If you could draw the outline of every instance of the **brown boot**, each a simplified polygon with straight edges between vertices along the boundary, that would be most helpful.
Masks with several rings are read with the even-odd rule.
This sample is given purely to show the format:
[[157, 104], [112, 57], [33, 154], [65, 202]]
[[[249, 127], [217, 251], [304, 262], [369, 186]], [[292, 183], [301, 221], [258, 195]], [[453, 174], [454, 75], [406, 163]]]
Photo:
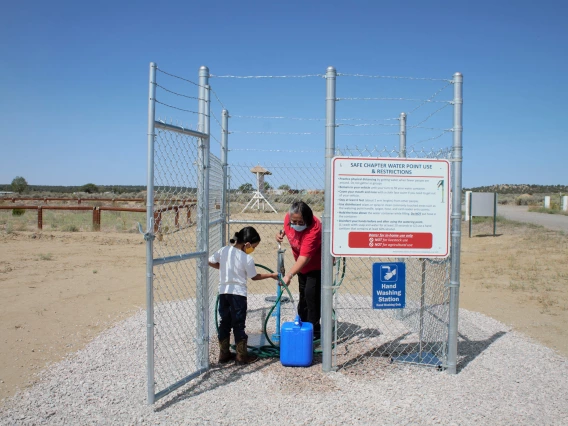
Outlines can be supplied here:
[[236, 351], [237, 349], [236, 362], [237, 365], [246, 365], [257, 361], [258, 357], [255, 355], [249, 355], [247, 347], [247, 338], [237, 342]]
[[230, 361], [235, 359], [236, 355], [234, 353], [230, 352], [230, 338], [228, 337], [222, 340], [219, 340], [219, 355], [218, 362], [221, 363], [226, 363]]

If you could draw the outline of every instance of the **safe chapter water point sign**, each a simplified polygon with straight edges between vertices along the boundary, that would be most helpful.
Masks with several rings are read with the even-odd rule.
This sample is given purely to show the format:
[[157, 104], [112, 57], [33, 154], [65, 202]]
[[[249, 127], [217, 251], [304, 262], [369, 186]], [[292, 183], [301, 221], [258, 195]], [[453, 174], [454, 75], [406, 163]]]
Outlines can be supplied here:
[[446, 160], [389, 158], [334, 157], [332, 161], [332, 222], [331, 251], [334, 256], [431, 257], [447, 257], [449, 253], [450, 185], [450, 163]]

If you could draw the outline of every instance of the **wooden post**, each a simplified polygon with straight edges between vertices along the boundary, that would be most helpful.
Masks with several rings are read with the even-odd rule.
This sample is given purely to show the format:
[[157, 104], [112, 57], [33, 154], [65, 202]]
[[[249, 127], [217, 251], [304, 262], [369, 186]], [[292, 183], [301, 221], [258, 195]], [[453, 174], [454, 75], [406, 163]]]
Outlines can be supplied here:
[[154, 233], [158, 232], [161, 220], [161, 211], [155, 211], [154, 214]]
[[93, 231], [97, 231], [97, 208], [95, 207], [93, 208], [92, 219], [92, 227]]
[[178, 228], [179, 228], [179, 207], [177, 206], [174, 208], [175, 212], [175, 227]]
[[42, 230], [43, 221], [42, 214], [42, 207], [40, 206], [38, 206], [38, 230]]

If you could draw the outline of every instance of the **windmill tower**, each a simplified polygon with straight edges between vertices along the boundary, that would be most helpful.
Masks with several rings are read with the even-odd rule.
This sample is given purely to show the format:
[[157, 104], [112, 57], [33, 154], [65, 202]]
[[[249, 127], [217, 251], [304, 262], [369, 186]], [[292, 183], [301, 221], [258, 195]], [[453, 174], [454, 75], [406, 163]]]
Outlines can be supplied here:
[[276, 209], [272, 206], [264, 196], [264, 176], [273, 174], [259, 165], [258, 165], [251, 169], [252, 173], [256, 174], [257, 185], [257, 189], [250, 200], [242, 211], [243, 213], [250, 206], [251, 210], [256, 206], [257, 210], [261, 210], [260, 209], [261, 202], [263, 211], [265, 210], [265, 204], [269, 206], [275, 213], [277, 213]]

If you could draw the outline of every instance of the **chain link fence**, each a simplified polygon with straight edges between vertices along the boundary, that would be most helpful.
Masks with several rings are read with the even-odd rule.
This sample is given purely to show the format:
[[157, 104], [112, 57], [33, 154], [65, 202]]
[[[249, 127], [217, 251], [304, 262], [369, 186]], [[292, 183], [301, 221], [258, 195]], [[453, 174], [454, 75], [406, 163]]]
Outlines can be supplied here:
[[[306, 202], [320, 219], [323, 212], [324, 198], [323, 188], [324, 174], [323, 164], [283, 164], [278, 162], [278, 153], [264, 155], [266, 161], [261, 164], [247, 163], [230, 164], [229, 211], [229, 235], [233, 235], [245, 226], [254, 226], [261, 236], [261, 242], [253, 254], [259, 272], [264, 272], [264, 267], [277, 272], [278, 246], [275, 237], [283, 227], [283, 220], [292, 202], [299, 200]], [[272, 308], [279, 291], [277, 283], [271, 279], [249, 283], [248, 296], [249, 312], [247, 316], [247, 332], [249, 336], [249, 345], [269, 345], [264, 332], [265, 323], [267, 336], [274, 344], [278, 344], [280, 325], [285, 322], [293, 322], [299, 297], [297, 280], [289, 287], [292, 294], [291, 300], [287, 293], [283, 293], [283, 303], [276, 307], [270, 318], [265, 317]], [[285, 268], [290, 268], [295, 262], [286, 238], [281, 248], [285, 250], [283, 255]], [[262, 179], [257, 175], [262, 173]]]
[[[180, 89], [170, 90], [156, 83], [157, 65], [151, 64], [149, 116], [149, 166], [147, 231], [148, 333], [148, 398], [151, 403], [207, 370], [217, 354], [217, 295], [219, 272], [207, 266], [207, 257], [223, 245], [244, 226], [254, 226], [262, 238], [253, 256], [259, 272], [277, 271], [278, 249], [283, 249], [284, 268], [289, 268], [295, 262], [287, 240], [279, 247], [274, 237], [283, 227], [283, 218], [294, 201], [303, 200], [324, 223], [324, 245], [329, 224], [326, 211], [330, 196], [326, 180], [331, 156], [384, 158], [449, 159], [452, 163], [452, 192], [461, 191], [461, 75], [455, 75], [460, 82], [454, 93], [454, 102], [435, 98], [454, 81], [439, 79], [414, 79], [446, 84], [430, 96], [397, 98], [335, 97], [335, 69], [329, 68], [327, 74], [326, 118], [287, 117], [305, 126], [318, 125], [319, 133], [302, 127], [301, 132], [235, 130], [250, 137], [276, 138], [270, 146], [261, 141], [252, 147], [228, 143], [228, 112], [209, 85], [209, 70], [205, 67], [199, 69], [199, 84], [162, 71], [167, 77], [197, 86], [198, 97], [184, 95]], [[402, 309], [374, 310], [372, 300], [373, 266], [377, 257], [334, 258], [332, 266], [327, 246], [322, 261], [322, 337], [321, 360], [324, 371], [337, 370], [367, 372], [379, 363], [398, 361], [445, 368], [454, 373], [457, 343], [457, 307], [459, 284], [459, 217], [453, 203], [452, 208], [452, 254], [446, 259], [406, 258], [380, 258], [381, 262], [404, 262], [406, 269], [406, 306]], [[297, 280], [293, 280], [290, 290], [275, 308], [275, 301], [281, 290], [274, 280], [249, 282], [248, 295], [247, 331], [250, 346], [278, 345], [280, 326], [294, 318], [299, 297]], [[414, 102], [420, 104], [409, 110], [415, 124], [406, 128], [407, 114], [381, 120], [368, 115], [335, 120], [335, 104], [337, 100], [354, 101], [378, 100]], [[199, 131], [154, 120], [156, 105], [197, 115]], [[335, 127], [352, 126], [355, 132], [337, 134], [350, 140], [361, 137], [384, 138], [388, 142], [351, 146], [335, 146]], [[304, 145], [286, 150], [276, 148], [283, 143], [290, 147], [289, 138], [309, 138], [325, 134], [325, 149]], [[435, 148], [432, 140], [440, 147], [446, 133], [460, 131], [458, 146]], [[358, 129], [364, 126], [399, 126], [398, 132], [362, 133]], [[445, 128], [440, 112], [454, 103], [454, 128]], [[441, 132], [406, 145], [406, 129], [415, 132]], [[219, 119], [210, 109], [210, 93], [224, 107]], [[221, 138], [215, 138], [209, 128], [209, 117], [221, 128]], [[243, 120], [286, 119], [280, 116], [239, 116]], [[220, 146], [220, 158], [210, 152], [210, 138]], [[397, 77], [350, 75], [355, 77], [389, 79]], [[176, 106], [175, 96], [190, 105]], [[162, 97], [156, 98], [156, 88], [164, 89]], [[434, 121], [436, 127], [424, 127], [427, 120]], [[394, 146], [393, 135], [400, 138], [400, 146]], [[193, 110], [191, 102], [198, 102], [198, 111]], [[350, 105], [346, 107], [348, 115], [354, 111]], [[423, 117], [415, 115], [422, 107]], [[264, 78], [280, 78], [276, 76], [258, 76]], [[327, 339], [331, 328], [331, 345]], [[323, 163], [311, 162], [321, 158]], [[242, 161], [246, 157], [255, 161]]]
[[[360, 371], [367, 371], [361, 365], [377, 361], [403, 360], [411, 363], [440, 366], [445, 362], [448, 331], [449, 274], [451, 258], [441, 260], [381, 258], [381, 262], [405, 261], [406, 267], [406, 308], [397, 310], [372, 310], [372, 268], [377, 258], [354, 258], [337, 259], [334, 271], [334, 320], [333, 367], [339, 369], [357, 366]], [[279, 164], [275, 162], [267, 162], [260, 165], [264, 172], [263, 188], [259, 191], [257, 174], [253, 170], [259, 170], [259, 164], [230, 164], [230, 206], [229, 227], [231, 236], [243, 226], [254, 226], [259, 232], [263, 241], [255, 251], [255, 261], [276, 271], [277, 251], [275, 236], [283, 226], [283, 219], [293, 201], [305, 201], [321, 220], [324, 208], [324, 181], [325, 169], [322, 164]], [[274, 286], [262, 281], [249, 285], [249, 304], [258, 309], [258, 316], [254, 311], [247, 321], [248, 331], [254, 335], [262, 335], [263, 315], [272, 306], [270, 291], [275, 292]], [[378, 147], [338, 148], [335, 155], [358, 157], [398, 157], [398, 150]], [[407, 158], [447, 159], [451, 153], [449, 149], [412, 149], [407, 152]], [[281, 321], [292, 321], [294, 313], [293, 307], [283, 303]], [[295, 262], [290, 249], [285, 251], [285, 266], [290, 267]], [[290, 288], [296, 304], [298, 300], [297, 281], [293, 280]], [[276, 322], [270, 320], [268, 330], [270, 334], [275, 333]], [[283, 248], [289, 248], [286, 239]]]
[[[415, 258], [392, 258], [350, 257], [345, 260], [344, 274], [340, 282], [335, 283], [333, 292], [334, 320], [334, 332], [333, 367], [340, 369], [348, 369], [356, 365], [358, 371], [365, 373], [379, 363], [398, 361], [431, 366], [442, 367], [446, 364], [449, 315], [449, 286], [451, 258], [438, 260]], [[384, 310], [372, 310], [373, 263], [378, 262], [404, 262], [406, 270], [406, 304], [404, 309]], [[337, 149], [337, 155], [355, 157], [398, 157], [398, 150], [391, 150], [380, 147], [366, 147], [362, 149], [344, 147]], [[407, 152], [407, 158], [436, 159], [448, 159], [451, 152], [447, 149], [428, 150], [422, 149], [412, 149]]]

